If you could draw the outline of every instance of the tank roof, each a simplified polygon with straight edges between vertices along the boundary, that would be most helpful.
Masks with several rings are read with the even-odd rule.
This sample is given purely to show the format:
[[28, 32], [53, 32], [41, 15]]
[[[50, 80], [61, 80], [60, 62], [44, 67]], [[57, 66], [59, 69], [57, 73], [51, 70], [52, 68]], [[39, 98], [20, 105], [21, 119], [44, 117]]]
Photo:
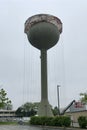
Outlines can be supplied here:
[[30, 28], [37, 23], [43, 22], [47, 22], [52, 24], [56, 26], [58, 29], [60, 34], [62, 31], [62, 23], [60, 19], [52, 15], [46, 14], [38, 14], [33, 16], [28, 18], [25, 23], [25, 27], [24, 32], [27, 34], [28, 33]]

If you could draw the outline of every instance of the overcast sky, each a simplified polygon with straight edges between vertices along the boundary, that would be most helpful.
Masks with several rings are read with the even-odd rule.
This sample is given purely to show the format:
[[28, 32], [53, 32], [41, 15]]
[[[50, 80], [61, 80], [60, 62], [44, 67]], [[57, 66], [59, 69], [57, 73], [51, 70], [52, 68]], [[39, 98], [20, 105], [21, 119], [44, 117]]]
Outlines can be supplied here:
[[60, 103], [61, 107], [64, 107], [70, 103], [74, 99], [78, 101], [80, 97], [79, 93], [83, 92], [87, 92], [87, 0], [0, 0], [0, 88], [4, 88], [7, 92], [7, 96], [12, 100], [13, 109], [17, 109], [21, 105], [26, 102], [36, 102], [40, 101], [40, 64], [40, 54], [39, 50], [31, 46], [27, 39], [27, 37], [24, 33], [24, 24], [28, 17], [37, 14], [44, 13], [53, 15], [60, 18], [63, 24], [63, 31], [60, 37], [58, 44], [48, 51], [48, 81], [49, 101], [52, 106], [57, 106], [57, 85], [60, 85]]

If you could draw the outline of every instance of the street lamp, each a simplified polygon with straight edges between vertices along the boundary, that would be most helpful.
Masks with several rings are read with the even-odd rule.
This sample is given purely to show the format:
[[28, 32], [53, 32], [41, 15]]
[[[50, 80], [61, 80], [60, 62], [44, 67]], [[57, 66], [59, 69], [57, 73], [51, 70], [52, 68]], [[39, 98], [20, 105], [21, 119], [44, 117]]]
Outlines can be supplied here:
[[57, 85], [57, 92], [58, 104], [59, 116], [60, 114], [60, 105], [59, 94], [59, 89], [60, 85]]

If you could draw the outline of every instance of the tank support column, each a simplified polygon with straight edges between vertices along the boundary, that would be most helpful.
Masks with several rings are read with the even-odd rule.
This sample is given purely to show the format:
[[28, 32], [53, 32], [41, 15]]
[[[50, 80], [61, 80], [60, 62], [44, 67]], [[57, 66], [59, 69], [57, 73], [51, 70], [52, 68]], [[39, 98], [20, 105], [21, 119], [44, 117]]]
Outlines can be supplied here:
[[45, 49], [41, 49], [41, 102], [39, 107], [38, 114], [40, 116], [53, 116], [50, 105], [49, 106], [48, 97], [48, 90], [47, 75], [47, 50]]
[[41, 101], [44, 100], [48, 100], [48, 90], [47, 85], [48, 87], [47, 80], [47, 50], [43, 49], [41, 51]]

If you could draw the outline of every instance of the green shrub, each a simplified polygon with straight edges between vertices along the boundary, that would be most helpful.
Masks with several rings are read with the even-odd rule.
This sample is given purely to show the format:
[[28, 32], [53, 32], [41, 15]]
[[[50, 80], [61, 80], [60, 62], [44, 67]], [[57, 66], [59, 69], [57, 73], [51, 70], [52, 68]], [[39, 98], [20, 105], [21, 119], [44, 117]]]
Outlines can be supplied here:
[[48, 126], [52, 125], [52, 121], [53, 117], [43, 117], [37, 116], [39, 117], [34, 116], [32, 118], [31, 116], [30, 123], [30, 124], [37, 125], [48, 125]]
[[68, 127], [71, 125], [71, 121], [70, 117], [68, 117], [64, 116], [63, 119], [63, 126]]
[[41, 117], [41, 125], [46, 125], [47, 119], [47, 117]]
[[52, 126], [53, 125], [53, 121], [54, 117], [48, 117], [47, 120], [46, 125], [48, 126]]
[[53, 117], [41, 117], [42, 126], [43, 125], [51, 126], [52, 124]]
[[55, 126], [62, 126], [63, 125], [62, 118], [63, 117], [54, 117], [53, 124]]
[[55, 117], [38, 117], [40, 116], [37, 117], [33, 116], [35, 117], [31, 117], [30, 122], [30, 124], [35, 125], [42, 125], [53, 126], [57, 126], [61, 127], [64, 126], [69, 127], [71, 123], [71, 121], [69, 117], [63, 116], [61, 116], [57, 117], [59, 116]]
[[71, 121], [70, 117], [64, 116], [58, 116], [60, 117], [55, 117], [53, 122], [54, 126], [62, 126], [69, 127], [71, 125]]
[[39, 117], [34, 116], [32, 118], [31, 116], [30, 123], [30, 124], [35, 125], [42, 125], [41, 121], [41, 117], [37, 116]]
[[86, 128], [87, 124], [87, 120], [85, 116], [80, 116], [78, 119], [79, 126], [82, 128]]

